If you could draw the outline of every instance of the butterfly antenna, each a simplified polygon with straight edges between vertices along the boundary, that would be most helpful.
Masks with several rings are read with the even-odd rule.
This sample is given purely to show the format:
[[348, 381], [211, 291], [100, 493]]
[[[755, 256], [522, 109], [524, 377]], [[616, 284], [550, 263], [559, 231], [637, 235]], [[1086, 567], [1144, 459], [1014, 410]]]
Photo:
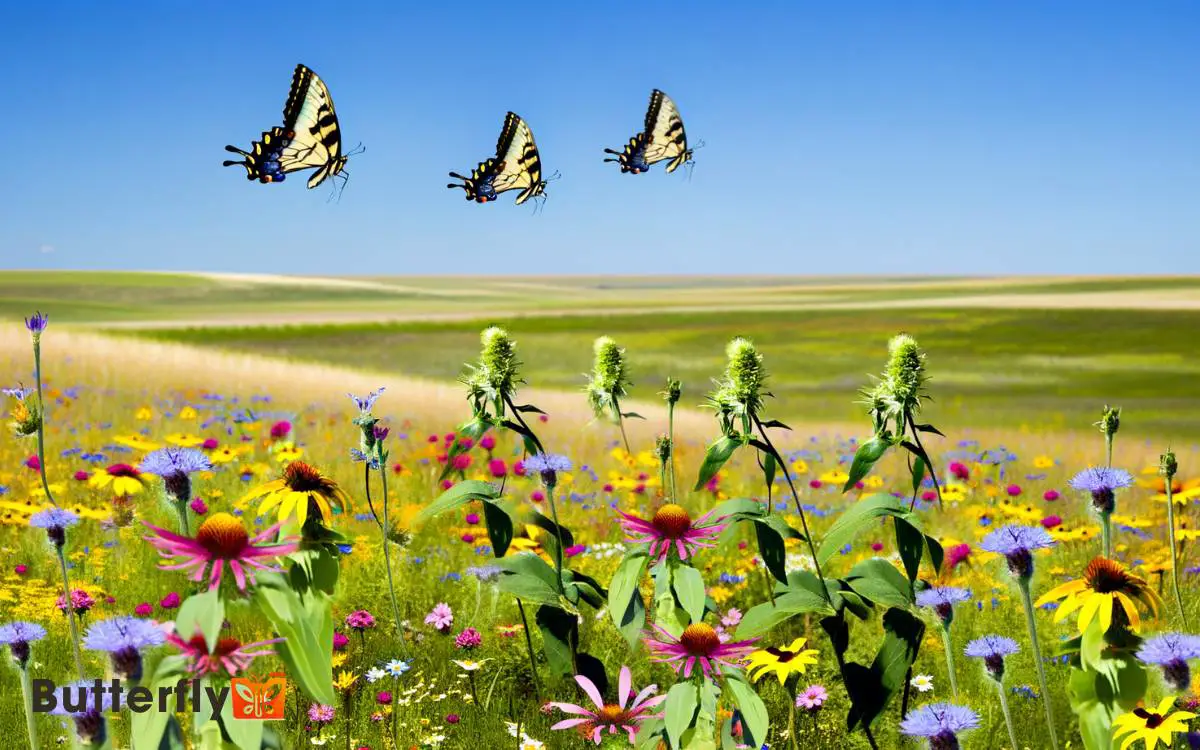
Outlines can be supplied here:
[[360, 154], [365, 153], [365, 146], [360, 142], [355, 148], [346, 154], [346, 157], [355, 156]]

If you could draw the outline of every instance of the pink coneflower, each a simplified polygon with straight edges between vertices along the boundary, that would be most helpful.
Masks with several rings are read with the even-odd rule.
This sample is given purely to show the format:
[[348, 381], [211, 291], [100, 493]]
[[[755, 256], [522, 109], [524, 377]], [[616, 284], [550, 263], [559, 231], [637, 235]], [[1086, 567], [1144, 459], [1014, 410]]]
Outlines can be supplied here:
[[453, 615], [452, 610], [449, 605], [443, 602], [436, 605], [430, 613], [425, 616], [424, 623], [432, 626], [440, 632], [445, 633], [449, 632], [453, 624]]
[[826, 689], [820, 685], [810, 685], [803, 690], [796, 698], [796, 707], [805, 709], [811, 713], [818, 711], [821, 708], [828, 697]]
[[722, 618], [721, 621], [721, 625], [727, 628], [732, 628], [737, 626], [741, 621], [743, 617], [742, 611], [735, 607], [728, 610]]
[[704, 623], [693, 623], [686, 628], [677, 639], [658, 625], [643, 640], [655, 657], [652, 661], [669, 664], [678, 674], [681, 670], [685, 679], [691, 676], [693, 670], [698, 663], [706, 679], [720, 677], [720, 665], [736, 667], [736, 662], [754, 650], [753, 645], [759, 638], [733, 642], [723, 643], [715, 629]]
[[482, 639], [480, 634], [474, 627], [468, 627], [456, 636], [455, 641], [455, 646], [460, 649], [469, 650], [479, 647], [482, 643]]
[[254, 570], [279, 570], [260, 561], [264, 558], [273, 558], [293, 552], [299, 547], [296, 542], [256, 545], [275, 535], [280, 527], [277, 523], [251, 539], [241, 519], [223, 512], [212, 515], [202, 523], [193, 539], [147, 524], [153, 534], [144, 538], [157, 548], [164, 557], [177, 561], [160, 567], [165, 570], [185, 570], [191, 572], [191, 581], [202, 581], [211, 564], [211, 571], [208, 576], [211, 589], [219, 586], [226, 565], [232, 570], [238, 590], [245, 592], [247, 579], [254, 581]]
[[273, 651], [263, 647], [284, 641], [284, 637], [245, 644], [234, 638], [220, 638], [210, 653], [204, 635], [197, 632], [189, 640], [185, 640], [177, 633], [168, 633], [166, 640], [180, 650], [188, 658], [190, 670], [199, 675], [214, 674], [223, 674], [235, 676], [249, 668], [256, 657], [272, 655]]
[[470, 525], [474, 525], [478, 524], [480, 520], [480, 516], [476, 513], [471, 512], [467, 514], [464, 519], [466, 523]]
[[465, 543], [470, 544], [474, 543], [475, 539], [474, 535], [470, 533], [465, 533], [460, 537], [461, 541]]
[[871, 544], [871, 549], [876, 552], [878, 552], [882, 550], [884, 546], [882, 543], [877, 541]]
[[934, 502], [937, 498], [937, 492], [933, 490], [926, 490], [922, 492], [921, 499], [926, 502]]
[[219, 441], [214, 438], [206, 438], [201, 445], [202, 450], [209, 451], [215, 450], [219, 448]]
[[23, 575], [27, 572], [28, 568], [25, 564], [17, 564], [13, 569], [15, 574], [19, 575]]
[[1042, 519], [1040, 523], [1045, 529], [1053, 529], [1063, 525], [1063, 520], [1058, 515], [1051, 515]]
[[172, 610], [178, 608], [181, 604], [181, 596], [176, 592], [171, 592], [159, 602], [159, 607], [165, 610]]
[[86, 471], [81, 470], [74, 472], [73, 477], [77, 481], [87, 481], [91, 475]]
[[583, 736], [591, 739], [596, 745], [600, 745], [603, 732], [606, 728], [610, 735], [624, 729], [632, 744], [642, 721], [662, 718], [661, 714], [650, 714], [650, 710], [666, 700], [666, 695], [655, 695], [658, 686], [651, 685], [638, 692], [630, 703], [630, 697], [634, 695], [631, 673], [627, 666], [623, 666], [619, 675], [617, 704], [606, 704], [593, 681], [581, 675], [575, 676], [575, 681], [595, 706], [595, 711], [579, 705], [560, 702], [552, 702], [545, 705], [579, 717], [565, 719], [553, 725], [552, 730], [575, 728]]
[[808, 482], [811, 489], [818, 489], [822, 487], [822, 482], [818, 479], [813, 479]]
[[466, 454], [460, 454], [454, 457], [452, 465], [455, 470], [460, 471], [464, 471], [470, 467], [472, 460], [470, 456]]
[[346, 616], [345, 621], [346, 626], [360, 632], [376, 627], [376, 620], [367, 610], [357, 610]]
[[536, 490], [531, 493], [530, 498], [532, 502], [539, 503], [544, 502], [545, 498], [545, 494], [540, 490]]
[[139, 617], [150, 617], [153, 613], [154, 610], [153, 605], [147, 602], [141, 602], [134, 609], [134, 614]]
[[514, 463], [512, 468], [513, 474], [517, 476], [524, 477], [526, 474], [525, 467], [523, 461], [518, 461]]
[[713, 541], [725, 530], [724, 517], [713, 518], [711, 511], [693, 522], [686, 509], [674, 503], [668, 503], [659, 508], [651, 521], [621, 512], [621, 523], [628, 537], [627, 541], [634, 544], [649, 543], [649, 555], [658, 562], [664, 560], [673, 546], [681, 560], [687, 560], [697, 549], [714, 547]]

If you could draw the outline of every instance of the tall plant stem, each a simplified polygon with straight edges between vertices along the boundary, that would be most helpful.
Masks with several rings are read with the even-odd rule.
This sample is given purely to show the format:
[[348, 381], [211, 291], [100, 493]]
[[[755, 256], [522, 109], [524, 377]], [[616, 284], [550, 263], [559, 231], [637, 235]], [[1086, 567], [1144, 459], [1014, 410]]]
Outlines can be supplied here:
[[1028, 580], [1018, 579], [1018, 583], [1022, 596], [1022, 600], [1031, 642], [1031, 648], [1037, 671], [1049, 736], [1053, 750], [1058, 750], [1058, 744], [1051, 700], [1039, 643], [1034, 609]]
[[39, 750], [38, 733], [32, 699], [33, 698], [32, 681], [27, 665], [19, 668], [25, 718], [30, 750]]
[[671, 497], [678, 502], [676, 479], [676, 462], [675, 458], [676, 448], [674, 440], [674, 432], [673, 428], [674, 418], [674, 403], [668, 403], [668, 439], [670, 444], [671, 450], [669, 457]]
[[944, 510], [944, 506], [939, 481], [937, 476], [937, 472], [928, 453], [924, 448], [919, 436], [919, 432], [911, 415], [906, 414], [905, 418], [913, 437], [915, 444], [925, 458], [925, 468], [933, 482], [938, 501], [939, 509]]
[[1112, 467], [1113, 441], [1113, 436], [1106, 433], [1105, 437], [1106, 447], [1106, 461], [1105, 465], [1108, 467]]
[[1185, 630], [1188, 628], [1187, 617], [1184, 608], [1179, 583], [1178, 572], [1177, 547], [1175, 531], [1174, 506], [1171, 486], [1173, 479], [1168, 477], [1165, 483], [1165, 489], [1168, 514], [1168, 523], [1169, 541], [1171, 556], [1171, 576], [1174, 595]]
[[525, 611], [521, 601], [518, 597], [516, 600], [523, 627], [531, 670], [531, 674], [535, 697], [540, 705], [542, 701], [540, 691], [540, 687], [531, 636]]
[[1103, 513], [1101, 517], [1102, 543], [1102, 552], [1104, 557], [1112, 559], [1112, 541], [1111, 514]]
[[1014, 750], [1018, 750], [1020, 746], [1017, 741], [1012, 718], [1003, 684], [998, 680], [996, 684], [999, 696], [1000, 703], [1006, 726], [1011, 744]]
[[189, 524], [187, 512], [187, 507], [184, 501], [176, 498], [172, 503], [176, 511], [178, 521], [181, 535], [189, 536]]
[[[783, 473], [791, 494], [802, 525], [803, 534], [813, 562], [815, 574], [820, 582], [824, 601], [831, 604], [832, 600], [820, 566], [819, 558], [808, 526], [805, 513], [789, 471], [781, 455], [771, 441], [758, 415], [754, 414], [752, 418], [765, 446], [774, 457]], [[864, 724], [862, 728], [865, 736], [873, 749], [877, 750], [878, 746], [868, 725]], [[834, 651], [839, 667], [839, 674], [845, 675], [845, 662], [843, 654], [835, 647]]]
[[65, 556], [62, 547], [57, 547], [57, 552], [63, 584], [64, 596], [64, 602], [68, 616], [74, 659], [80, 680], [84, 680], [84, 672], [80, 650], [78, 629], [75, 612], [71, 602], [71, 592]]
[[58, 505], [50, 489], [46, 471], [46, 462], [44, 442], [44, 426], [46, 418], [47, 408], [43, 396], [43, 388], [41, 372], [41, 364], [40, 341], [34, 340], [33, 349], [35, 369], [35, 377], [38, 399], [38, 406], [41, 411], [41, 418], [38, 422], [37, 433], [37, 451], [39, 462], [39, 472], [43, 488], [48, 500], [54, 505]]
[[942, 628], [942, 638], [944, 647], [948, 673], [952, 691], [954, 698], [958, 699], [958, 690], [954, 658], [949, 627], [944, 625]]
[[[403, 654], [408, 657], [408, 649], [405, 640], [400, 612], [394, 586], [394, 581], [390, 555], [390, 545], [389, 534], [390, 528], [389, 503], [385, 463], [381, 459], [379, 471], [383, 496], [382, 501], [382, 520], [380, 521], [383, 549], [390, 601], [398, 637]], [[367, 468], [366, 484], [368, 497], [370, 490], [369, 461]]]

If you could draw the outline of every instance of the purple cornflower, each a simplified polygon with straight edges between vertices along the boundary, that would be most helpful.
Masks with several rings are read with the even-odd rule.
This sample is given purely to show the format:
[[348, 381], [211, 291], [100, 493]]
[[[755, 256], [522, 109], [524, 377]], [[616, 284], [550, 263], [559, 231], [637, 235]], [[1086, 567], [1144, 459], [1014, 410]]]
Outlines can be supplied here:
[[1006, 525], [988, 534], [980, 543], [980, 547], [984, 550], [1005, 556], [1011, 573], [1020, 580], [1029, 580], [1033, 572], [1033, 562], [1032, 551], [1052, 547], [1057, 543], [1042, 527]]
[[1200, 657], [1200, 636], [1180, 633], [1167, 633], [1147, 639], [1143, 642], [1136, 655], [1143, 662], [1161, 666], [1165, 682], [1176, 692], [1185, 692], [1190, 687], [1190, 669], [1187, 661]]
[[953, 605], [972, 599], [970, 590], [954, 587], [931, 587], [917, 593], [916, 602], [919, 606], [932, 608], [941, 620], [944, 627], [949, 627], [953, 618]]
[[460, 649], [467, 650], [471, 650], [479, 647], [482, 643], [482, 639], [480, 634], [474, 627], [468, 627], [455, 637], [455, 646]]
[[0, 626], [0, 645], [8, 645], [14, 662], [22, 669], [26, 668], [30, 655], [30, 643], [43, 639], [46, 635], [45, 629], [39, 625], [22, 621], [17, 621]]
[[901, 723], [900, 728], [902, 734], [917, 737], [926, 737], [930, 750], [957, 750], [960, 746], [957, 738], [958, 734], [978, 727], [979, 723], [978, 715], [968, 707], [945, 703], [936, 703], [922, 706], [910, 712]]
[[1092, 498], [1092, 505], [1094, 510], [1102, 515], [1111, 515], [1115, 509], [1115, 490], [1130, 487], [1133, 482], [1133, 476], [1126, 471], [1109, 467], [1091, 467], [1078, 473], [1069, 481], [1069, 485], [1074, 489], [1090, 493]]
[[208, 471], [213, 468], [210, 459], [198, 449], [172, 446], [153, 451], [144, 457], [138, 468], [140, 472], [153, 474], [163, 478], [165, 490], [178, 502], [186, 502], [191, 496], [190, 474], [201, 471]]
[[99, 747], [105, 744], [107, 737], [107, 725], [105, 714], [112, 711], [113, 703], [111, 691], [106, 689], [96, 690], [97, 680], [81, 680], [58, 688], [55, 692], [55, 708], [49, 712], [54, 715], [69, 716], [74, 722], [76, 734], [84, 747]]
[[572, 468], [572, 462], [564, 456], [560, 455], [543, 453], [530, 456], [523, 461], [525, 470], [539, 473], [544, 484], [548, 487], [554, 487], [557, 482], [557, 472], [568, 471]]
[[370, 393], [365, 397], [359, 397], [349, 393], [347, 394], [355, 403], [360, 412], [364, 414], [369, 413], [372, 409], [377, 400], [383, 393], [387, 387], [380, 387], [379, 389]]
[[376, 624], [375, 618], [367, 610], [356, 610], [345, 617], [345, 625], [361, 633], [367, 629], [374, 628]]
[[118, 677], [136, 682], [142, 678], [142, 666], [141, 649], [162, 644], [166, 639], [165, 632], [153, 622], [131, 616], [120, 616], [95, 623], [90, 627], [83, 640], [84, 647], [90, 650], [110, 652], [114, 672]]
[[59, 508], [50, 508], [34, 514], [29, 518], [29, 526], [36, 528], [41, 528], [45, 530], [49, 539], [56, 547], [61, 549], [65, 543], [65, 529], [78, 523], [79, 517], [73, 512]]
[[987, 635], [969, 642], [964, 650], [965, 656], [983, 659], [985, 668], [988, 674], [998, 682], [1002, 680], [1005, 670], [1004, 657], [1017, 653], [1019, 649], [1017, 642], [1010, 638], [998, 635]]
[[37, 311], [33, 316], [25, 319], [26, 328], [32, 333], [36, 341], [39, 337], [48, 325], [48, 316]]

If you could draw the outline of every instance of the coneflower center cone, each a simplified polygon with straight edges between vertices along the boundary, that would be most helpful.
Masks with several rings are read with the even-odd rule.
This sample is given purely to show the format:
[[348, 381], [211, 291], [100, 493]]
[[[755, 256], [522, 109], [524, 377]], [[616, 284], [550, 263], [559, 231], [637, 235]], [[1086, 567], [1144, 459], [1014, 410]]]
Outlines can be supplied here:
[[613, 724], [621, 725], [629, 723], [626, 710], [615, 704], [607, 704], [596, 712], [599, 721], [596, 723]]
[[1090, 589], [1099, 593], [1128, 592], [1135, 587], [1131, 578], [1121, 566], [1114, 561], [1101, 557], [1096, 557], [1086, 567], [1084, 576]]
[[106, 467], [106, 473], [115, 477], [122, 477], [139, 478], [140, 474], [137, 469], [130, 465], [126, 464], [114, 464]]
[[295, 461], [288, 464], [283, 473], [283, 480], [290, 489], [297, 492], [308, 492], [321, 490], [326, 487], [328, 480], [322, 477], [319, 471], [310, 465], [299, 461]]
[[238, 559], [249, 543], [249, 536], [241, 520], [228, 513], [220, 512], [214, 514], [203, 522], [196, 533], [196, 541], [217, 559]]
[[691, 519], [686, 509], [677, 504], [668, 503], [659, 508], [652, 519], [651, 523], [664, 537], [673, 539], [681, 537], [691, 529]]
[[695, 623], [688, 626], [680, 636], [679, 640], [681, 645], [687, 650], [690, 655], [700, 657], [706, 657], [716, 651], [721, 644], [720, 638], [712, 627], [704, 623]]

